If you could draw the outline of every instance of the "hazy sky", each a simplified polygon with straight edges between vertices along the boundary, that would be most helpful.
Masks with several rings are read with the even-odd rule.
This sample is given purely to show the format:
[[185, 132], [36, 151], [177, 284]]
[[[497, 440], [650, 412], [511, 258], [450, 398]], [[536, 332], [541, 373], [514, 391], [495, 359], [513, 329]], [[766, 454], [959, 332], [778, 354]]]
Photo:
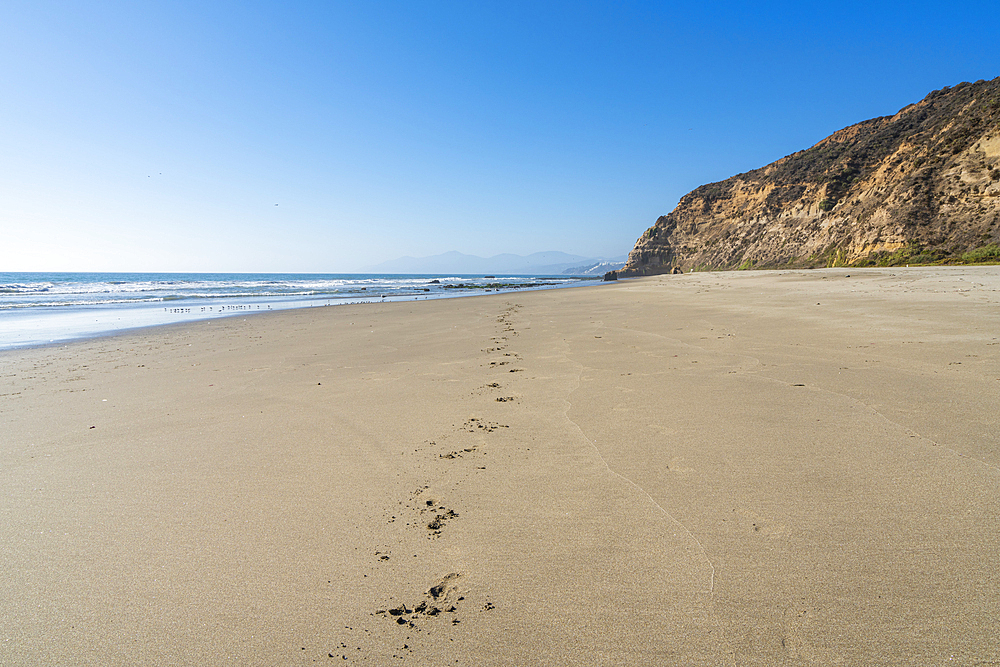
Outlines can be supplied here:
[[588, 256], [624, 255], [643, 231], [694, 187], [764, 165], [854, 122], [894, 112], [937, 88], [1000, 75], [1000, 2], [512, 2], [82, 2], [4, 1], [0, 10], [0, 270], [270, 271], [343, 272], [403, 255], [424, 256], [451, 250], [480, 255], [558, 250]]

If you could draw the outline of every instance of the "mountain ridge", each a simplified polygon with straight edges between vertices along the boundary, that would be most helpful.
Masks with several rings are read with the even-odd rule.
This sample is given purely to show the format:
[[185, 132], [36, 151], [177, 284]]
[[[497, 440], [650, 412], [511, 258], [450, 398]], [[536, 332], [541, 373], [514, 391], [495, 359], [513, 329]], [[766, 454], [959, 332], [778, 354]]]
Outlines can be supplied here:
[[626, 258], [593, 258], [556, 251], [537, 252], [526, 256], [504, 253], [485, 258], [453, 251], [419, 258], [406, 256], [364, 268], [364, 272], [410, 274], [431, 274], [452, 273], [461, 274], [558, 275], [562, 274], [589, 275], [590, 270], [597, 266], [624, 264]]
[[835, 132], [812, 146], [762, 167], [696, 188], [684, 196], [672, 212], [659, 218], [637, 241], [621, 274], [626, 277], [698, 269], [729, 269], [896, 264], [910, 261], [923, 263], [959, 261], [968, 253], [1000, 259], [1000, 100], [1000, 77], [989, 81], [965, 82], [929, 93], [923, 100], [900, 109], [896, 114], [866, 120]]

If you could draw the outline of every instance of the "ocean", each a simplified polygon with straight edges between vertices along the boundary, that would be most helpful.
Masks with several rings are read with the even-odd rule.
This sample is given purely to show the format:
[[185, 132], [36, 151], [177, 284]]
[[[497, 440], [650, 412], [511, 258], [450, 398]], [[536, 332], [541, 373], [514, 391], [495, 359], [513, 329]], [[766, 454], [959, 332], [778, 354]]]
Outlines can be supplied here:
[[435, 299], [477, 294], [563, 287], [591, 279], [566, 276], [518, 276], [328, 274], [123, 273], [0, 273], [0, 350], [59, 343], [137, 328], [273, 310], [334, 306], [349, 303]]

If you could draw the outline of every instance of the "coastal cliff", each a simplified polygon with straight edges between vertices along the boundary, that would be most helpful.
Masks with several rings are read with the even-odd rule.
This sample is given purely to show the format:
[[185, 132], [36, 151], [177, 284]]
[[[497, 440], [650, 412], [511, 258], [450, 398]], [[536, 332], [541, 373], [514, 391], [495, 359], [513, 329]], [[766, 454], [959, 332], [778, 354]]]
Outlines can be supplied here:
[[925, 263], [1000, 258], [1000, 77], [992, 80], [960, 84], [931, 93], [892, 116], [871, 119], [840, 130], [811, 147], [755, 170], [699, 187], [684, 196], [672, 212], [662, 217], [639, 238], [620, 276], [649, 275], [695, 269], [731, 269]]

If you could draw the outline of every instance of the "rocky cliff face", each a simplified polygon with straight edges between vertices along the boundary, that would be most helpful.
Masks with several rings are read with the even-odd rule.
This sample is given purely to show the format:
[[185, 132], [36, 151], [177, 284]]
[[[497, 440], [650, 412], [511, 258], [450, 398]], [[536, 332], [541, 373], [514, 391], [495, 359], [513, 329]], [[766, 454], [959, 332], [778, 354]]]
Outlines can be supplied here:
[[762, 168], [697, 188], [683, 197], [673, 212], [659, 218], [638, 240], [621, 275], [644, 275], [696, 268], [735, 269], [932, 262], [950, 259], [1000, 240], [1000, 77], [989, 82], [964, 83], [934, 92], [892, 116], [868, 120], [836, 132], [809, 149], [788, 156]]

